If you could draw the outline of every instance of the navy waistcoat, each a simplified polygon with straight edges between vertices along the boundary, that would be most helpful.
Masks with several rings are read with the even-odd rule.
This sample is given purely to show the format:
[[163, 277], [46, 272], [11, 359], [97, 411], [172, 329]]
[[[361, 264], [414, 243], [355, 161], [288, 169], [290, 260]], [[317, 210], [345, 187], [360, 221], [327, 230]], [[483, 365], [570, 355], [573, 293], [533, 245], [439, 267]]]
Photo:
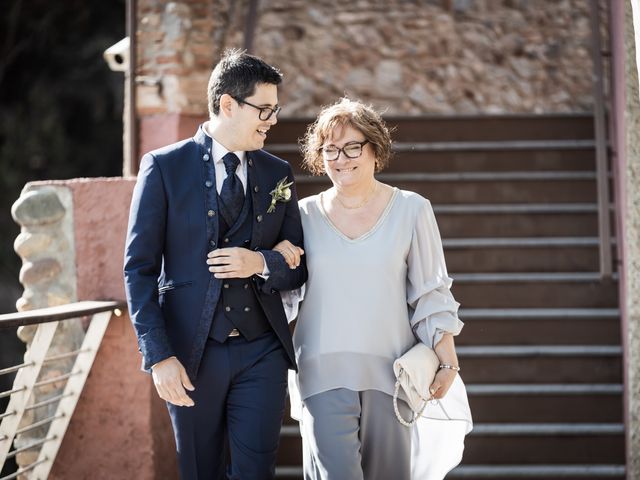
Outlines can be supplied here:
[[[254, 339], [271, 328], [259, 302], [250, 278], [223, 279], [221, 294], [214, 314], [214, 318], [209, 336], [220, 342], [224, 342], [230, 331], [234, 328], [238, 329], [242, 336], [249, 341]], [[248, 248], [251, 240], [253, 211], [251, 198], [249, 194], [250, 187], [248, 184], [244, 204], [241, 212], [232, 228], [227, 225], [222, 215], [218, 215], [219, 229], [218, 245], [222, 248], [237, 247]]]

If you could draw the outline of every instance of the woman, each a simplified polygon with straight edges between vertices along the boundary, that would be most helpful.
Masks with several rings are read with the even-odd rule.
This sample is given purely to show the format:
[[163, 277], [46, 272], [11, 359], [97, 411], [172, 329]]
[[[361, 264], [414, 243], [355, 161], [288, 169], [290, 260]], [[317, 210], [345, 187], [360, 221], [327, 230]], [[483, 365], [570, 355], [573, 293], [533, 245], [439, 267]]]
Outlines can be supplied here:
[[[294, 343], [299, 369], [296, 382], [302, 402], [301, 424], [305, 479], [342, 480], [434, 479], [443, 477], [461, 458], [464, 435], [472, 428], [464, 386], [457, 374], [459, 367], [453, 340], [464, 324], [457, 318], [458, 304], [452, 296], [437, 225], [429, 201], [415, 193], [401, 190], [377, 181], [374, 175], [386, 166], [391, 155], [391, 138], [383, 119], [370, 107], [347, 98], [322, 110], [317, 120], [310, 126], [303, 141], [304, 165], [314, 174], [326, 173], [333, 184], [328, 190], [300, 201], [309, 276], [294, 335]], [[433, 399], [424, 416], [410, 429], [398, 422], [391, 402], [395, 384], [392, 363], [419, 340], [433, 348], [442, 363], [429, 390]], [[298, 262], [300, 251], [286, 241], [276, 247], [292, 266]], [[406, 420], [413, 415], [406, 403], [399, 401], [399, 411]]]

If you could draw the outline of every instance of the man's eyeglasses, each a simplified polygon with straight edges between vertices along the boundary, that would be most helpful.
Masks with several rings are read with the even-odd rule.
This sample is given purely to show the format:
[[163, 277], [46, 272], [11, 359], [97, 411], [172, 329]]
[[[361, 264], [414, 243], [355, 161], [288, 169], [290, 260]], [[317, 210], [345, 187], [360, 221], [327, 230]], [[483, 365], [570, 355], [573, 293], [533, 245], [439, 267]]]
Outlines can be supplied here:
[[346, 144], [341, 148], [334, 145], [328, 145], [321, 148], [323, 159], [329, 161], [334, 161], [338, 159], [341, 151], [348, 159], [354, 159], [361, 156], [364, 145], [370, 143], [367, 139], [361, 142], [353, 141]]
[[259, 110], [259, 119], [263, 121], [269, 120], [274, 113], [277, 116], [281, 110], [280, 106], [276, 105], [275, 108], [267, 107], [261, 107], [253, 104], [241, 99], [235, 97], [231, 97], [241, 104], [245, 104]]

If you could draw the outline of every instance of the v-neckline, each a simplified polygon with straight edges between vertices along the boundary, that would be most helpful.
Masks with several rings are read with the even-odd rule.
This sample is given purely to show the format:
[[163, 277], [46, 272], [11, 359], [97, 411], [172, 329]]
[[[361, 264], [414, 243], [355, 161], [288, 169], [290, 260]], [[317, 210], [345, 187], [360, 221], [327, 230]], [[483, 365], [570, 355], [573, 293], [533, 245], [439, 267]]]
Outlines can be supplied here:
[[375, 233], [381, 226], [386, 218], [394, 203], [399, 191], [398, 187], [393, 187], [393, 192], [385, 208], [373, 226], [367, 231], [358, 237], [352, 238], [348, 236], [339, 229], [330, 218], [324, 207], [322, 199], [323, 191], [316, 198], [316, 203], [319, 209], [321, 215], [328, 225], [342, 238], [346, 241], [353, 243], [359, 242], [364, 240]]

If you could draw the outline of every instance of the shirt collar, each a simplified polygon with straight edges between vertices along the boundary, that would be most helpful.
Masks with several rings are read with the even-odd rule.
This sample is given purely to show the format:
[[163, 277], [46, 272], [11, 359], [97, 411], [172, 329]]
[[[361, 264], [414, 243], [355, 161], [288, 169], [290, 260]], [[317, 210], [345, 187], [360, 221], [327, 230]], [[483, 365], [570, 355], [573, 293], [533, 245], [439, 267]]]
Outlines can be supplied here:
[[[212, 150], [211, 154], [214, 161], [219, 164], [223, 162], [223, 157], [230, 151], [221, 144], [214, 138], [209, 134], [207, 127], [208, 122], [205, 122], [202, 129], [206, 136], [212, 140]], [[236, 151], [235, 153], [240, 161], [240, 165], [244, 168], [246, 156], [246, 151]]]

